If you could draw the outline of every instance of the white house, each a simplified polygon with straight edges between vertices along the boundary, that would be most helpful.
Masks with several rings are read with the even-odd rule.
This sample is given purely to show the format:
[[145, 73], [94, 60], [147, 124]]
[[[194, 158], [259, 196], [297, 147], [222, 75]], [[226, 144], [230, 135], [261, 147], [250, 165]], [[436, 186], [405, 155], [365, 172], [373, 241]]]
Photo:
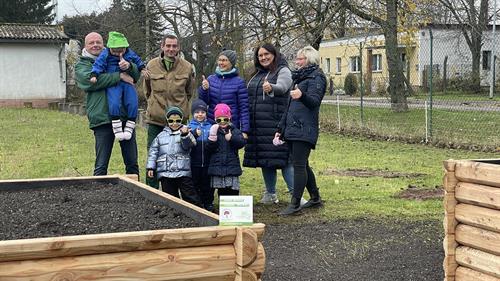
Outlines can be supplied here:
[[[421, 28], [418, 36], [419, 40], [419, 64], [416, 66], [419, 70], [421, 85], [424, 84], [422, 75], [430, 66], [430, 50], [431, 46], [430, 31], [432, 30], [433, 66], [433, 76], [442, 77], [445, 63], [447, 68], [446, 73], [447, 78], [461, 78], [470, 76], [472, 69], [472, 56], [463, 34], [459, 25], [444, 25], [434, 24], [427, 28]], [[498, 57], [499, 53], [497, 50], [500, 43], [500, 30], [498, 26], [493, 39], [492, 27], [490, 24], [487, 29], [483, 31], [483, 39], [481, 48], [480, 67], [481, 86], [490, 86], [492, 64], [494, 57]], [[495, 75], [497, 81], [500, 77], [500, 71], [498, 71], [499, 61], [496, 59], [496, 70]]]
[[63, 32], [62, 27], [50, 25], [22, 24], [0, 24], [0, 106], [21, 107], [30, 102], [33, 107], [46, 107], [48, 102], [65, 100], [66, 95], [66, 79], [65, 44], [70, 40]]

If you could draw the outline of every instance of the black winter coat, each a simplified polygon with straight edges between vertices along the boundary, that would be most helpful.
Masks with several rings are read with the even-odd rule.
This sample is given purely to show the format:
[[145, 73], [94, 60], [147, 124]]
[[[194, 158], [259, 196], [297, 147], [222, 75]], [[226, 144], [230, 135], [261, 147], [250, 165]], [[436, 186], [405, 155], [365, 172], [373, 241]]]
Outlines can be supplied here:
[[242, 173], [242, 169], [240, 165], [238, 150], [244, 147], [246, 142], [240, 130], [230, 124], [230, 128], [232, 135], [231, 141], [226, 141], [225, 136], [225, 132], [220, 127], [217, 134], [217, 141], [208, 141], [207, 149], [210, 153], [210, 163], [208, 169], [208, 175], [213, 176], [219, 176], [223, 177], [228, 176], [240, 176]]
[[275, 96], [263, 95], [262, 86], [266, 77], [270, 84], [276, 84], [279, 71], [283, 68], [288, 68], [287, 63], [284, 59], [281, 59], [277, 69], [270, 73], [267, 69], [258, 69], [258, 71], [249, 81], [247, 86], [249, 98], [250, 128], [248, 135], [247, 145], [245, 147], [243, 166], [248, 167], [282, 168], [286, 166], [288, 162], [289, 152], [287, 145], [277, 146], [272, 145], [272, 141], [277, 130], [278, 124], [287, 107], [291, 86], [284, 91], [273, 90]]
[[314, 150], [319, 134], [319, 109], [326, 90], [326, 79], [324, 74], [320, 68], [316, 65], [312, 65], [293, 72], [292, 76], [295, 84], [302, 91], [302, 97], [296, 100], [290, 99], [290, 103], [287, 112], [283, 117], [279, 125], [279, 129], [285, 141], [302, 141], [310, 143]]

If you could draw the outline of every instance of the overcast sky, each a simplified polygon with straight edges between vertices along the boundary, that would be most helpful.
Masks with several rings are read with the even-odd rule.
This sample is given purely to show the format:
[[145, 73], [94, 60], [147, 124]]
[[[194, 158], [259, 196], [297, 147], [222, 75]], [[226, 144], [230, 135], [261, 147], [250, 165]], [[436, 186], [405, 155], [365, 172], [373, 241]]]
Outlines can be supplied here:
[[56, 1], [58, 5], [58, 10], [57, 21], [61, 20], [64, 15], [72, 16], [78, 14], [89, 14], [94, 11], [99, 13], [105, 10], [109, 7], [113, 0], [58, 0]]

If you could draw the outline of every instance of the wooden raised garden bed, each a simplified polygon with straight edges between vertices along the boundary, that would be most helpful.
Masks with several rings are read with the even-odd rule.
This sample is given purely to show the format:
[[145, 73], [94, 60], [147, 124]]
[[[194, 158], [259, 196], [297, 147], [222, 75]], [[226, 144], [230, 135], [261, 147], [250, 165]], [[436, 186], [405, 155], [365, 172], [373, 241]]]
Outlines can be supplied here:
[[259, 280], [265, 268], [265, 253], [261, 242], [264, 231], [265, 224], [256, 224], [246, 227], [238, 227], [218, 226], [218, 216], [209, 212], [124, 176], [105, 176], [99, 177], [64, 178], [0, 181], [0, 197], [4, 191], [16, 191], [30, 189], [57, 187], [72, 185], [101, 183], [117, 185], [139, 193], [156, 204], [164, 205], [194, 220], [201, 227], [151, 230], [39, 238], [8, 240], [0, 240], [0, 281], [37, 280], [65, 281], [78, 280], [203, 280], [212, 281]]
[[444, 200], [445, 215], [444, 222], [445, 235], [444, 244], [445, 257], [444, 262], [445, 280], [450, 280], [462, 281], [466, 280], [489, 281], [500, 281], [500, 159], [493, 160], [465, 160], [459, 161], [449, 160], [444, 162], [445, 171], [444, 184], [445, 193]]

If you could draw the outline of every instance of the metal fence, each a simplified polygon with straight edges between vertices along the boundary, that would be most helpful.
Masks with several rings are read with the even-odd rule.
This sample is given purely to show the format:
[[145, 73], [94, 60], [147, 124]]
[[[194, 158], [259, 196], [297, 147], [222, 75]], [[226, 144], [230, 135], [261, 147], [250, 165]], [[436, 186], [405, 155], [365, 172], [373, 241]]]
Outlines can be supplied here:
[[483, 32], [483, 43], [475, 69], [473, 65], [473, 57], [461, 31], [455, 27], [434, 27], [420, 30], [414, 45], [400, 49], [405, 59], [404, 73], [412, 87], [407, 96], [408, 112], [395, 112], [391, 110], [391, 102], [386, 90], [388, 83], [388, 76], [367, 78], [367, 74], [357, 73], [358, 89], [355, 95], [346, 95], [342, 85], [334, 85], [334, 89], [327, 91], [321, 110], [321, 125], [324, 130], [367, 136], [380, 139], [395, 139], [415, 143], [431, 143], [439, 146], [491, 151], [500, 150], [500, 92], [497, 54], [495, 48], [500, 42], [500, 32], [494, 33], [490, 30]]

